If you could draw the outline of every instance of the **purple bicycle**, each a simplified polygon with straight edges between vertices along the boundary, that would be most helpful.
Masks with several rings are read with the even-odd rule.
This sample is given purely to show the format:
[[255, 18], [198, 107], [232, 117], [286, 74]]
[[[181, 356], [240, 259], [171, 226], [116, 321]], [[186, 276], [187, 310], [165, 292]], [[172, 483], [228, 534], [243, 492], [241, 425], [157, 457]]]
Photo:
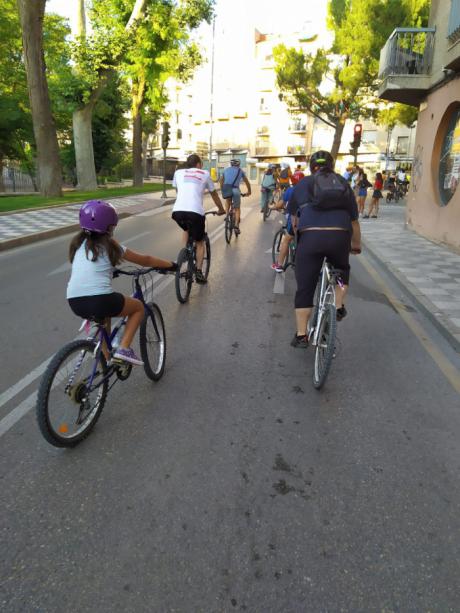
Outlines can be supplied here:
[[[89, 337], [70, 342], [57, 352], [47, 367], [39, 386], [36, 409], [37, 420], [41, 433], [48, 442], [57, 447], [73, 447], [88, 436], [101, 414], [109, 391], [118, 380], [125, 381], [131, 375], [132, 365], [111, 358], [115, 352], [114, 341], [121, 338], [127, 318], [121, 318], [109, 334], [104, 325], [104, 320], [85, 320], [79, 330], [86, 329]], [[147, 268], [131, 270], [116, 269], [113, 276], [125, 275], [133, 277], [133, 297], [143, 301], [145, 314], [139, 330], [140, 351], [147, 377], [154, 381], [158, 381], [164, 373], [166, 356], [166, 336], [163, 318], [160, 309], [157, 304], [145, 298], [151, 291], [153, 283], [152, 273], [168, 274], [164, 269]]]

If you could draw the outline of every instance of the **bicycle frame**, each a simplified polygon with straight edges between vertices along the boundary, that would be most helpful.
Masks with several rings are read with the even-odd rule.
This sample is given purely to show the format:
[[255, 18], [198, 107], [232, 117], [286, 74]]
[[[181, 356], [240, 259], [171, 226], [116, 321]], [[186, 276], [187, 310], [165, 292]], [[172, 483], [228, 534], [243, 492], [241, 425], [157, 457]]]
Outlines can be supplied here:
[[337, 283], [342, 287], [344, 285], [334, 272], [326, 258], [324, 258], [320, 274], [319, 280], [321, 284], [318, 300], [316, 321], [312, 333], [313, 337], [312, 342], [313, 347], [317, 345], [321, 319], [326, 309], [327, 305], [332, 304], [336, 309], [336, 296], [335, 292]]
[[[115, 325], [109, 334], [103, 324], [97, 323], [94, 335], [89, 335], [92, 321], [88, 320], [84, 320], [79, 330], [86, 329], [88, 334], [87, 340], [97, 341], [93, 355], [95, 359], [91, 375], [89, 379], [88, 385], [90, 389], [97, 374], [104, 342], [110, 354], [113, 352], [113, 342], [121, 327], [126, 324], [128, 317], [122, 317]], [[142, 289], [139, 280], [139, 276], [135, 276], [134, 281], [135, 289], [130, 297], [140, 300], [144, 306], [144, 312], [151, 315], [155, 331], [158, 335], [157, 323], [149, 306], [145, 301]], [[98, 388], [106, 380], [110, 379], [116, 369], [111, 364], [108, 370], [106, 376], [101, 379], [97, 386]], [[83, 357], [78, 361], [67, 386], [72, 385], [74, 374], [80, 368]], [[116, 274], [128, 274], [117, 269]]]

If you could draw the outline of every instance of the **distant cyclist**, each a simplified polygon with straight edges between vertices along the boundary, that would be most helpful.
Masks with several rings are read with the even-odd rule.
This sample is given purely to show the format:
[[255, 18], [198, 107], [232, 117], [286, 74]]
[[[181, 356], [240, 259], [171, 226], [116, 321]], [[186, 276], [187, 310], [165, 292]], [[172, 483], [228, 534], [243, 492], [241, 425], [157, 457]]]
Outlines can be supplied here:
[[299, 163], [296, 168], [296, 169], [292, 175], [291, 180], [292, 185], [293, 185], [297, 184], [300, 180], [304, 178], [305, 176], [304, 172], [302, 171], [302, 167]]
[[[297, 215], [292, 216], [289, 212], [288, 208], [290, 199], [294, 190], [294, 187], [300, 180], [294, 172], [291, 178], [292, 184], [283, 194], [282, 198], [286, 212], [286, 231], [283, 235], [280, 246], [277, 262], [272, 264], [270, 267], [278, 273], [284, 272], [284, 264], [288, 254], [290, 243], [295, 239], [297, 220]], [[302, 174], [302, 178], [304, 178], [303, 172]]]
[[184, 231], [183, 238], [184, 245], [186, 245], [189, 235], [196, 241], [196, 264], [197, 270], [195, 278], [197, 283], [205, 284], [206, 280], [202, 272], [202, 266], [204, 255], [205, 215], [203, 200], [205, 189], [209, 190], [211, 196], [218, 209], [218, 215], [224, 215], [225, 211], [217, 191], [208, 171], [202, 169], [202, 160], [196, 153], [187, 157], [186, 168], [175, 171], [172, 185], [177, 189], [177, 197], [173, 208], [172, 217]]
[[[251, 185], [245, 173], [240, 167], [240, 159], [232, 159], [230, 163], [231, 165], [225, 169], [220, 179], [220, 183], [223, 197], [225, 198], [225, 204], [226, 212], [227, 214], [232, 203], [235, 210], [235, 226], [234, 230], [236, 235], [240, 234], [241, 204], [241, 196], [251, 195]], [[242, 181], [245, 183], [247, 190], [246, 194], [241, 194], [240, 186]], [[228, 188], [232, 195], [228, 197], [224, 190]]]
[[281, 168], [278, 179], [278, 186], [284, 191], [289, 188], [291, 181], [292, 173], [289, 164], [285, 163], [281, 163]]

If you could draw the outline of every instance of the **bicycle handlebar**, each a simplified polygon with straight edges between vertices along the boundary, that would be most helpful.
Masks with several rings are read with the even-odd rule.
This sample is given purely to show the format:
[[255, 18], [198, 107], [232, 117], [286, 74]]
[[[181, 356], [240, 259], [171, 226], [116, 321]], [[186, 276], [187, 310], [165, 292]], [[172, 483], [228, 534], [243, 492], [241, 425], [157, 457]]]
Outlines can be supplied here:
[[150, 267], [148, 268], [139, 268], [134, 270], [114, 269], [113, 274], [113, 278], [119, 277], [120, 275], [131, 276], [138, 278], [143, 275], [148, 274], [152, 272], [156, 272], [160, 274], [175, 274], [175, 270], [168, 269], [155, 267]]

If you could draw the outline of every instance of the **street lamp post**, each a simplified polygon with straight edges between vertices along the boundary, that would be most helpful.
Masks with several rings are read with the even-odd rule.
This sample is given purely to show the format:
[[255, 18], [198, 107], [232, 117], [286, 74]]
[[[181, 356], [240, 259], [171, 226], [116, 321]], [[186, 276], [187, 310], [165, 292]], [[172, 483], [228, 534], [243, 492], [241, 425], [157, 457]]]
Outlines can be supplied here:
[[213, 136], [213, 103], [214, 81], [214, 58], [215, 52], [215, 23], [216, 19], [214, 15], [213, 21], [212, 32], [212, 46], [211, 69], [211, 81], [210, 104], [210, 127], [209, 150], [209, 169], [211, 174], [212, 160]]

